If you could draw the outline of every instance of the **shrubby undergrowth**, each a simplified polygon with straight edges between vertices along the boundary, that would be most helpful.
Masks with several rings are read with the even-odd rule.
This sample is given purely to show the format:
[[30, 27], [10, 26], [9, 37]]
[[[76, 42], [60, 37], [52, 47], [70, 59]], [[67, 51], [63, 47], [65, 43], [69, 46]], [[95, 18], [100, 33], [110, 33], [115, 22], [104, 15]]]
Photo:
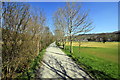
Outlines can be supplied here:
[[[30, 6], [26, 3], [14, 2], [4, 2], [2, 5], [2, 18], [3, 16], [2, 23], [2, 28], [1, 26], [2, 32], [2, 43], [3, 41], [2, 48], [2, 79], [16, 78], [16, 77], [25, 72], [25, 71], [30, 69], [31, 61], [32, 61], [37, 58], [36, 57], [37, 55], [39, 59], [40, 57], [41, 51], [42, 50], [48, 46], [52, 41], [53, 43], [53, 36], [49, 29], [49, 27], [47, 27], [45, 23], [46, 23], [46, 19], [45, 15], [42, 10], [38, 10], [38, 11], [31, 10]], [[40, 53], [39, 55], [37, 54]], [[34, 65], [36, 64], [35, 62]], [[37, 61], [38, 59], [37, 60], [34, 61]]]

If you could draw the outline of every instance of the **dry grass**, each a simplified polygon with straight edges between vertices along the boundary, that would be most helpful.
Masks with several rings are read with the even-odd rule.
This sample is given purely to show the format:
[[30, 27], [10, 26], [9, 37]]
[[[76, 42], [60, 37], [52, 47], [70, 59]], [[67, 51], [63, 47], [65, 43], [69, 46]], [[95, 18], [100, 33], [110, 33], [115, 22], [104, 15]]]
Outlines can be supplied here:
[[[112, 47], [117, 48], [119, 43], [120, 42], [105, 42], [107, 43], [99, 42], [81, 42], [81, 47], [96, 47], [109, 48], [114, 48]], [[79, 46], [79, 43], [77, 42], [73, 42], [73, 44], [71, 45], [75, 46]], [[69, 42], [68, 43], [67, 41], [66, 46], [69, 46]]]
[[2, 40], [1, 42], [0, 40], [0, 44], [3, 44]]

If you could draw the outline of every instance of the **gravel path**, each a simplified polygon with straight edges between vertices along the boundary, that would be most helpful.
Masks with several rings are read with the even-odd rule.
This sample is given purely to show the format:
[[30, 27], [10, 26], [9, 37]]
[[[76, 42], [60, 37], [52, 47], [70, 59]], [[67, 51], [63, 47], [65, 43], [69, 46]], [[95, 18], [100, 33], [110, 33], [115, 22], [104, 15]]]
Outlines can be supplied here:
[[57, 47], [55, 43], [54, 43], [50, 44], [50, 46], [46, 49], [46, 53], [45, 53], [41, 68], [39, 70], [37, 76], [37, 78], [58, 78], [66, 80], [65, 79], [73, 80], [75, 78], [90, 79], [88, 75], [76, 64], [75, 64], [73, 60], [72, 62], [72, 59], [65, 54], [61, 49]]

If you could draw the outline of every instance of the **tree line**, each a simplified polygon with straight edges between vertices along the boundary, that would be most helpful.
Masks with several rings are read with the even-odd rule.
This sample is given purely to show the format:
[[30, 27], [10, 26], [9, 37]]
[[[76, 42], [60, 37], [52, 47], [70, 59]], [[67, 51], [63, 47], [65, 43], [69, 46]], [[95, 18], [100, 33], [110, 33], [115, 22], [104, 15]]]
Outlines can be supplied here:
[[52, 32], [50, 32], [50, 30], [48, 26], [46, 26], [46, 18], [45, 14], [42, 9], [31, 9], [30, 5], [26, 3], [16, 2], [3, 2], [2, 5], [2, 25], [1, 30], [2, 28], [2, 42], [3, 40], [2, 49], [2, 77], [3, 79], [10, 78], [14, 78], [18, 76], [20, 74], [26, 70], [30, 68], [30, 62], [38, 55], [41, 50], [45, 48], [52, 42], [54, 38]]
[[119, 36], [120, 32], [118, 31], [114, 32], [108, 33], [103, 33], [91, 34], [87, 34], [74, 36], [74, 38], [75, 38], [77, 39], [73, 41], [78, 41], [80, 39], [82, 41], [90, 41], [103, 42], [119, 42]]

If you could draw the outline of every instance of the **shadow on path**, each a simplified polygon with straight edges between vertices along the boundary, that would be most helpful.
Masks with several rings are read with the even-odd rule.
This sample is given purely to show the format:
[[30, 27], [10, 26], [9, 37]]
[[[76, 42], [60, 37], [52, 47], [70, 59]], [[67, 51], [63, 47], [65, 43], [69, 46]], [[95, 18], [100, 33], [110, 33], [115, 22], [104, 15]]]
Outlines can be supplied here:
[[43, 65], [41, 66], [39, 70], [37, 70], [37, 78], [44, 78], [42, 79], [47, 78], [55, 78], [65, 80], [82, 80], [80, 79], [85, 80], [92, 80], [91, 76], [87, 73], [86, 72], [86, 71], [79, 66], [80, 65], [74, 64], [76, 63], [61, 50], [59, 50], [61, 49], [54, 44], [56, 43], [52, 43], [46, 50], [46, 52], [44, 58], [42, 62]]

